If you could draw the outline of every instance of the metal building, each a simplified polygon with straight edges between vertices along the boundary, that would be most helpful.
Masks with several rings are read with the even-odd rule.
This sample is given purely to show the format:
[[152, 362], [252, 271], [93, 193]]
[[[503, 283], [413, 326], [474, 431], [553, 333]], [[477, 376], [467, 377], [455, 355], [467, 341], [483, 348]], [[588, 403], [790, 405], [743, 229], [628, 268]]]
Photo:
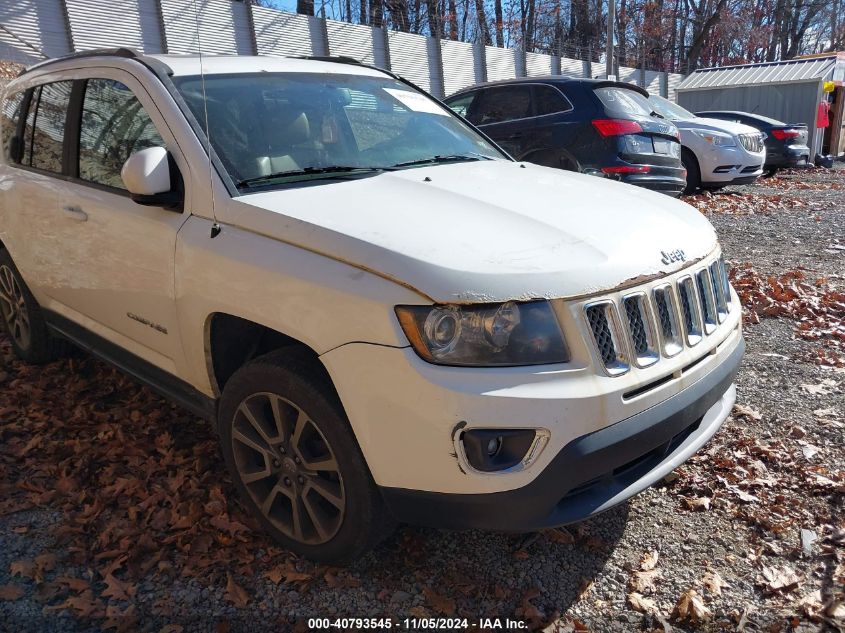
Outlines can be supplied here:
[[[806, 123], [810, 133], [809, 144], [814, 153], [842, 153], [845, 137], [842, 131], [843, 118], [842, 113], [845, 102], [845, 53], [840, 52], [776, 62], [698, 69], [685, 78], [677, 88], [677, 103], [692, 112], [708, 110], [732, 110], [764, 115], [789, 123]], [[823, 87], [826, 81], [833, 81], [836, 85], [831, 113], [834, 117], [831, 126], [825, 130], [816, 127], [819, 103], [827, 97]]]

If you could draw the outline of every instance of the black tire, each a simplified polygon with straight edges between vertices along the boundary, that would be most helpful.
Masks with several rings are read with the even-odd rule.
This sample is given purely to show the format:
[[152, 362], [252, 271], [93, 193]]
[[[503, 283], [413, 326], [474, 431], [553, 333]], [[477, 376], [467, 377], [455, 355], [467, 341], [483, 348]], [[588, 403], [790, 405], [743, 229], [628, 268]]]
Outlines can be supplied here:
[[67, 342], [52, 335], [47, 326], [38, 303], [25, 283], [7, 250], [0, 247], [0, 326], [9, 339], [15, 355], [25, 362], [34, 365], [43, 364], [54, 360], [65, 353], [68, 346]]
[[[225, 385], [219, 406], [218, 427], [223, 455], [236, 487], [246, 505], [267, 531], [287, 549], [314, 561], [344, 565], [353, 562], [392, 532], [395, 523], [386, 511], [337, 395], [324, 371], [310, 351], [302, 348], [286, 348], [255, 359], [237, 371]], [[318, 463], [337, 470], [313, 471], [306, 465]], [[299, 509], [299, 535], [293, 520], [295, 506]], [[299, 440], [295, 440], [295, 429], [304, 415]], [[342, 496], [343, 509], [335, 505]]]
[[694, 194], [701, 186], [701, 180], [700, 169], [696, 157], [690, 150], [683, 148], [681, 157], [683, 166], [687, 170], [686, 182], [686, 186], [683, 193], [686, 195]]
[[775, 177], [779, 170], [779, 168], [773, 167], [772, 168], [768, 168], [764, 169], [762, 176], [762, 177], [767, 178]]

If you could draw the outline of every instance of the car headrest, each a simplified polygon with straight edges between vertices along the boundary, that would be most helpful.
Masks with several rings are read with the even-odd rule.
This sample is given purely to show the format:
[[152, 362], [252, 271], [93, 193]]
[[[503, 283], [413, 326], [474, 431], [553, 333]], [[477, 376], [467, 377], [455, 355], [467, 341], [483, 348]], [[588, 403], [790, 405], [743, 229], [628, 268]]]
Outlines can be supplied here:
[[285, 143], [293, 145], [303, 143], [309, 140], [311, 136], [310, 124], [307, 115], [302, 111], [290, 121], [284, 129], [283, 138]]

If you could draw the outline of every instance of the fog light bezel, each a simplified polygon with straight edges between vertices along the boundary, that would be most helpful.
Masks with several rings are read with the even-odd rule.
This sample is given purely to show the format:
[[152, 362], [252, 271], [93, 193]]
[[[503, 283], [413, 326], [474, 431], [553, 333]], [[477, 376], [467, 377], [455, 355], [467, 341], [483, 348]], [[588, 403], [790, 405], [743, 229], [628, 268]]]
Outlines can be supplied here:
[[[464, 427], [454, 438], [456, 452], [463, 468], [470, 472], [487, 475], [511, 474], [525, 470], [535, 463], [547, 444], [551, 433], [545, 428], [514, 428], [480, 427]], [[501, 437], [500, 446], [494, 455], [489, 455], [487, 448], [489, 441]]]

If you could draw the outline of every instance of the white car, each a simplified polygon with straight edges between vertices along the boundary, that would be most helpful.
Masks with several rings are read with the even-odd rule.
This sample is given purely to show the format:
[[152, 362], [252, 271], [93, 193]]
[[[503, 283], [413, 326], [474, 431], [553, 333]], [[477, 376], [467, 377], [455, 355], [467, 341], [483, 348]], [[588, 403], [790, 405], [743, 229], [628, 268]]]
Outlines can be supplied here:
[[662, 117], [673, 122], [681, 132], [682, 162], [687, 171], [687, 186], [684, 193], [690, 194], [699, 189], [717, 190], [729, 185], [751, 184], [762, 175], [766, 155], [763, 135], [756, 128], [736, 122], [700, 117], [659, 95], [650, 95], [649, 99], [655, 112]]
[[578, 521], [608, 509], [656, 482], [698, 450], [726, 420], [735, 399], [733, 381], [744, 350], [738, 298], [729, 285], [716, 234], [706, 218], [686, 204], [640, 188], [513, 161], [442, 104], [386, 71], [350, 63], [267, 57], [205, 57], [190, 57], [146, 56], [122, 49], [84, 53], [36, 65], [7, 86], [2, 107], [3, 160], [0, 166], [0, 312], [17, 356], [36, 364], [54, 358], [65, 338], [93, 351], [215, 424], [235, 486], [268, 531], [294, 552], [319, 560], [347, 563], [379, 541], [397, 520], [449, 527], [526, 531]]

